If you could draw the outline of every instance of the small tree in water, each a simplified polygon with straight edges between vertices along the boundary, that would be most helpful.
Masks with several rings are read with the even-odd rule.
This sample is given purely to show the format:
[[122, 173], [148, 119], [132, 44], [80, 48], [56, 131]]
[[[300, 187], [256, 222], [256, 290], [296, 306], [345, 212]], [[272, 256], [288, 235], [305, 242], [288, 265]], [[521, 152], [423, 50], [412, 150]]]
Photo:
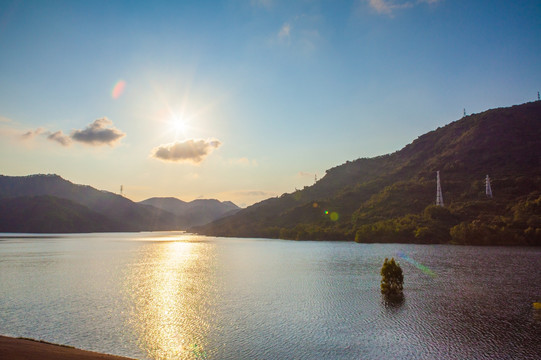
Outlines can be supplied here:
[[388, 258], [385, 258], [381, 271], [382, 280], [381, 281], [381, 290], [382, 294], [387, 295], [402, 295], [403, 285], [403, 273], [400, 265], [395, 262], [393, 257], [389, 262]]

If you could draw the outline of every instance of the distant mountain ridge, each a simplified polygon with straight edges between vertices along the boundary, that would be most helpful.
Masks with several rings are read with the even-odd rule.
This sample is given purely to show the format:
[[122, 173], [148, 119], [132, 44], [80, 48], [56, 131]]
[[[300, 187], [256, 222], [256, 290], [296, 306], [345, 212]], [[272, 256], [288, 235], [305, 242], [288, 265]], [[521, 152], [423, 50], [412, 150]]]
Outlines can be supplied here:
[[[0, 175], [0, 208], [5, 216], [0, 217], [0, 232], [73, 232], [183, 230], [190, 226], [204, 223], [186, 209], [185, 215], [178, 215], [147, 204], [136, 203], [120, 195], [105, 191], [101, 191], [89, 186], [74, 184], [57, 175], [38, 175], [20, 176], [18, 177]], [[217, 219], [221, 215], [211, 216], [204, 216], [204, 212], [199, 210], [199, 214], [209, 221]], [[219, 209], [213, 212], [219, 214], [223, 213], [222, 208], [230, 208], [229, 204], [220, 204]], [[209, 202], [214, 204], [215, 199]]]
[[50, 196], [71, 201], [85, 207], [89, 210], [102, 215], [116, 224], [116, 231], [172, 230], [179, 228], [174, 215], [155, 208], [142, 206], [122, 196], [106, 191], [101, 191], [89, 186], [73, 184], [57, 175], [39, 175], [21, 176], [20, 177], [0, 176], [0, 198], [21, 197]]
[[187, 202], [171, 197], [153, 197], [140, 202], [138, 204], [149, 205], [164, 210], [176, 215], [183, 220], [184, 223], [189, 226], [195, 226], [205, 224], [228, 215], [232, 215], [240, 210], [240, 208], [230, 201], [221, 202], [215, 199], [199, 199]]
[[[423, 135], [399, 151], [388, 155], [351, 161], [328, 170], [325, 176], [316, 183], [301, 190], [257, 203], [231, 216], [191, 230], [202, 234], [222, 236], [279, 238], [288, 239], [355, 240], [361, 242], [379, 242], [541, 245], [541, 101], [505, 108], [494, 109], [468, 116]], [[435, 174], [438, 169], [441, 173], [445, 208], [434, 207], [436, 191]], [[484, 193], [484, 179], [487, 174], [492, 178], [494, 199], [487, 199]]]

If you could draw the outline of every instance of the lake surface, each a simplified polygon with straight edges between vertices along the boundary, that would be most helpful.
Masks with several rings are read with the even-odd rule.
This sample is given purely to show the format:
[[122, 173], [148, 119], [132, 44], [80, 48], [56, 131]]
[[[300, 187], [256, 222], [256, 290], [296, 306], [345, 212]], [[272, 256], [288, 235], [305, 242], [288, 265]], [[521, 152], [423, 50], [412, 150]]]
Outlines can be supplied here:
[[[90, 234], [26, 237], [0, 234], [0, 334], [34, 338], [90, 350], [145, 359], [538, 359], [541, 355], [541, 311], [533, 308], [533, 302], [541, 300], [541, 248], [475, 247], [390, 244], [360, 244], [345, 242], [302, 242], [258, 239], [231, 239], [195, 236], [181, 233], [157, 233]], [[384, 257], [396, 257], [404, 270], [404, 301], [388, 303], [379, 292], [380, 270]]]

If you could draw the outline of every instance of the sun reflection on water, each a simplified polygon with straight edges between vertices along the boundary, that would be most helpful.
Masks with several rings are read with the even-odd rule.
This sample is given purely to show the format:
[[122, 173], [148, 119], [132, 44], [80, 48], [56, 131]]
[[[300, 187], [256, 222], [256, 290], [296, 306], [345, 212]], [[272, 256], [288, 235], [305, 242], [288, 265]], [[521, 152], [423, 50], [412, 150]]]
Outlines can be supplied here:
[[143, 252], [144, 260], [134, 267], [128, 279], [128, 291], [132, 304], [130, 323], [136, 334], [141, 348], [151, 359], [201, 359], [206, 357], [207, 333], [210, 328], [212, 292], [213, 251], [211, 243], [184, 241], [161, 241], [149, 243]]

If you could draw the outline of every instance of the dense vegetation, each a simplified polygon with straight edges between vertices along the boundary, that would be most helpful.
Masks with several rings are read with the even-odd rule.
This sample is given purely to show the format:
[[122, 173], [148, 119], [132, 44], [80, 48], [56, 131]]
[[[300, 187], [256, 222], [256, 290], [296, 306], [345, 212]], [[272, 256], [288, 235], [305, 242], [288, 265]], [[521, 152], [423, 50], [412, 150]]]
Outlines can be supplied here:
[[[295, 192], [261, 202], [230, 216], [194, 230], [200, 233], [219, 236], [260, 237], [305, 240], [352, 240], [363, 242], [445, 243], [484, 245], [541, 245], [541, 101], [506, 108], [495, 109], [468, 116], [421, 136], [403, 149], [392, 154], [368, 159], [359, 159], [328, 170], [325, 176], [314, 185]], [[436, 170], [440, 170], [445, 207], [435, 207]], [[486, 173], [491, 176], [494, 198], [486, 198], [484, 181]]]
[[397, 296], [402, 294], [403, 288], [403, 272], [399, 264], [395, 262], [394, 258], [391, 258], [391, 260], [385, 259], [381, 269], [380, 273], [382, 277], [380, 287], [382, 294], [389, 296]]

